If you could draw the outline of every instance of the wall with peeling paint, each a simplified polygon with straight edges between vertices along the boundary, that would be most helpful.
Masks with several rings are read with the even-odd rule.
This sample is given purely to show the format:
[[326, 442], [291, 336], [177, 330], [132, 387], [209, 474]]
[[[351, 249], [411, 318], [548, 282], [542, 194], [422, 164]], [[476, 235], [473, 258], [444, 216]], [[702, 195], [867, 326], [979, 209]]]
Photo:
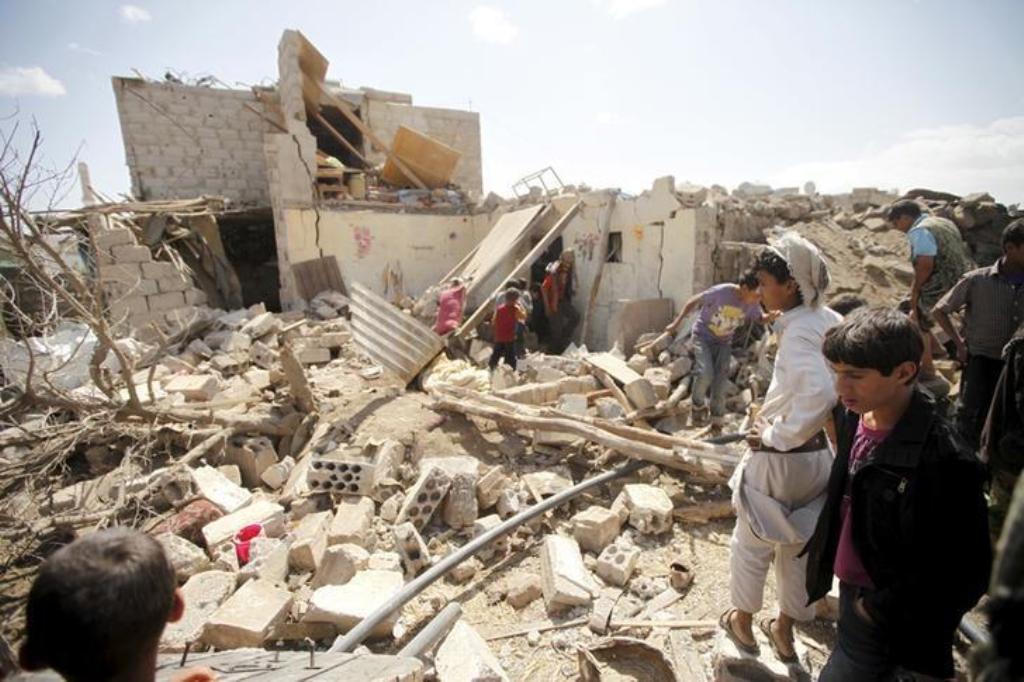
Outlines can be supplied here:
[[343, 279], [348, 286], [357, 281], [390, 300], [399, 300], [402, 293], [416, 297], [447, 274], [476, 244], [487, 232], [492, 222], [491, 214], [457, 215], [388, 212], [368, 210], [346, 210], [320, 209], [318, 224], [316, 210], [287, 208], [283, 210], [289, 258], [293, 263], [332, 255], [337, 258]]

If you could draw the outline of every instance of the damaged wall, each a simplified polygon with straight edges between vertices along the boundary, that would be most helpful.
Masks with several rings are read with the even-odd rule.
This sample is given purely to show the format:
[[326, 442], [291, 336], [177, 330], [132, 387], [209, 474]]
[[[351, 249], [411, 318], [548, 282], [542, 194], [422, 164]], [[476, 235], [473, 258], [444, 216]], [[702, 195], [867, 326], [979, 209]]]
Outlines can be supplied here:
[[201, 195], [224, 196], [237, 203], [267, 205], [269, 198], [263, 152], [263, 135], [271, 127], [247, 106], [263, 113], [264, 105], [252, 91], [220, 89], [144, 81], [136, 78], [113, 77], [112, 81], [134, 196], [144, 200], [190, 198]]
[[[491, 214], [457, 215], [388, 212], [365, 210], [321, 210], [286, 208], [284, 212], [286, 247], [292, 263], [331, 255], [336, 256], [346, 286], [358, 282], [390, 300], [397, 300], [395, 283], [401, 281], [399, 291], [414, 297], [436, 283], [457, 264], [486, 233], [492, 222]], [[398, 279], [384, 277], [387, 272], [393, 273]]]
[[[399, 126], [404, 125], [426, 134], [457, 150], [461, 155], [452, 179], [456, 185], [479, 196], [483, 194], [479, 113], [441, 108], [415, 106], [405, 103], [390, 101], [376, 97], [374, 91], [367, 91], [365, 95], [366, 111], [364, 116], [373, 131], [384, 140], [391, 142]], [[385, 154], [367, 145], [368, 159], [374, 163], [384, 163]]]

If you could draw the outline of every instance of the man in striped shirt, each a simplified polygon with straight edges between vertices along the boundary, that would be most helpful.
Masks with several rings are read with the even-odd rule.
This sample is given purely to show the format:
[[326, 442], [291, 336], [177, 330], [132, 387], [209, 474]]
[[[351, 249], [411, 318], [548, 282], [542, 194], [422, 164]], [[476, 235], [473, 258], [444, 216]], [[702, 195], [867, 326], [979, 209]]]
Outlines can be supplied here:
[[[942, 297], [932, 310], [933, 317], [957, 347], [958, 358], [964, 365], [956, 411], [957, 428], [972, 446], [977, 447], [981, 429], [988, 412], [1003, 365], [1003, 349], [1024, 319], [1024, 219], [1017, 219], [1006, 227], [1002, 236], [1003, 255], [994, 265], [969, 271]], [[951, 320], [950, 315], [963, 310], [963, 336]]]

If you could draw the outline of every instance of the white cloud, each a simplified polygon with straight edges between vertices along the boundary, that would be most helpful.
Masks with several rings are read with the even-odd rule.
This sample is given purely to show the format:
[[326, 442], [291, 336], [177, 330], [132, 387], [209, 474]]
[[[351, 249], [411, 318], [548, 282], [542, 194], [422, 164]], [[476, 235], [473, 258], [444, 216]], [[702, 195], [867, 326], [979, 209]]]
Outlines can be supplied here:
[[607, 111], [601, 111], [596, 114], [595, 121], [601, 126], [613, 126], [618, 124], [621, 122], [621, 118], [618, 113]]
[[1000, 201], [1011, 203], [1024, 201], [1024, 116], [996, 119], [987, 125], [952, 125], [916, 130], [907, 133], [891, 145], [867, 152], [854, 159], [803, 163], [784, 170], [769, 179], [774, 185], [797, 185], [812, 179], [823, 192], [844, 192], [855, 186], [873, 186], [905, 190], [922, 187], [962, 194], [979, 191], [988, 191]]
[[474, 8], [470, 13], [469, 17], [474, 35], [481, 41], [496, 44], [510, 44], [515, 40], [518, 34], [518, 27], [514, 25], [505, 11], [494, 7], [482, 5]]
[[661, 6], [666, 4], [667, 0], [595, 0], [596, 4], [606, 11], [613, 19], [618, 20], [639, 12]]
[[67, 49], [74, 52], [78, 52], [89, 55], [94, 56], [98, 56], [102, 54], [100, 51], [81, 45], [76, 42], [72, 42], [67, 44]]
[[41, 67], [0, 67], [0, 95], [9, 96], [18, 96], [22, 95], [55, 97], [65, 95], [67, 90], [60, 81], [51, 76]]
[[151, 21], [152, 17], [150, 13], [145, 9], [138, 6], [137, 5], [122, 5], [119, 9], [120, 16], [123, 21], [134, 24]]

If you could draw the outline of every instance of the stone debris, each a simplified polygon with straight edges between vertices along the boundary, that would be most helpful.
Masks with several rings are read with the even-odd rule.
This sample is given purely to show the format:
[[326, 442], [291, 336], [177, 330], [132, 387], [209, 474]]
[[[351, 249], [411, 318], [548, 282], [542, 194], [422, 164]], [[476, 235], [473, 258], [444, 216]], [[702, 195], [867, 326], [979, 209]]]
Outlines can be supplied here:
[[370, 567], [370, 555], [362, 546], [351, 544], [340, 544], [326, 548], [311, 583], [313, 588], [329, 585], [341, 585], [346, 583], [360, 571]]
[[155, 537], [162, 544], [175, 570], [179, 582], [184, 582], [193, 576], [209, 569], [210, 565], [210, 560], [206, 553], [201, 548], [182, 537], [169, 533], [165, 533]]
[[595, 553], [599, 553], [619, 536], [622, 522], [618, 514], [608, 509], [596, 506], [591, 506], [572, 517], [573, 529], [573, 535], [582, 549]]
[[355, 544], [369, 550], [373, 548], [375, 542], [372, 529], [375, 507], [373, 500], [365, 497], [342, 499], [337, 505], [334, 517], [330, 525], [328, 536], [328, 544], [333, 545], [345, 543]]
[[422, 472], [416, 483], [407, 491], [405, 500], [396, 520], [399, 524], [409, 520], [419, 531], [427, 524], [441, 504], [451, 485], [451, 477], [441, 467], [431, 466]]
[[541, 597], [543, 593], [541, 576], [531, 573], [519, 573], [508, 579], [505, 587], [506, 591], [506, 599], [511, 606], [516, 609], [522, 609], [537, 599]]
[[584, 564], [579, 545], [574, 539], [557, 535], [550, 535], [544, 538], [541, 551], [541, 569], [542, 591], [549, 610], [555, 610], [569, 606], [589, 605], [599, 591], [597, 586]]
[[[309, 603], [309, 609], [304, 617], [304, 622], [315, 623], [331, 623], [337, 626], [342, 632], [346, 632], [357, 624], [396, 593], [404, 584], [403, 573], [394, 571], [366, 569], [359, 572], [344, 585], [330, 585], [318, 588], [314, 591]], [[400, 608], [373, 631], [375, 637], [388, 637], [401, 614]]]
[[658, 534], [671, 530], [674, 505], [663, 489], [648, 484], [630, 484], [625, 486], [622, 493], [624, 506], [629, 512], [629, 523], [642, 533], [651, 534]]
[[317, 572], [327, 548], [328, 534], [332, 517], [331, 512], [325, 511], [310, 514], [303, 517], [294, 530], [294, 540], [289, 550], [288, 560], [291, 568], [298, 572]]
[[596, 570], [597, 575], [607, 583], [620, 587], [625, 585], [635, 571], [640, 555], [640, 550], [634, 547], [611, 544], [603, 551], [597, 559]]
[[462, 620], [458, 620], [439, 647], [435, 659], [435, 668], [440, 682], [452, 681], [508, 682], [509, 678], [497, 658], [477, 631]]
[[394, 526], [393, 531], [395, 546], [404, 566], [406, 576], [411, 578], [416, 576], [432, 564], [429, 551], [419, 532], [411, 522], [406, 522]]
[[[252, 498], [252, 493], [238, 483], [231, 480], [221, 471], [208, 466], [202, 466], [191, 470], [193, 484], [197, 493], [215, 505], [224, 512], [229, 514], [245, 506]], [[238, 468], [234, 466], [234, 472], [239, 473]]]
[[248, 581], [213, 613], [206, 623], [202, 636], [203, 642], [218, 649], [249, 647], [260, 647], [276, 625], [286, 618], [293, 598], [290, 592], [269, 582], [257, 579]]
[[279, 504], [263, 499], [259, 499], [232, 513], [228, 514], [209, 523], [202, 528], [202, 534], [207, 548], [211, 551], [234, 537], [238, 531], [247, 526], [255, 524], [262, 525], [266, 536], [273, 537], [283, 534], [285, 525], [284, 508]]

